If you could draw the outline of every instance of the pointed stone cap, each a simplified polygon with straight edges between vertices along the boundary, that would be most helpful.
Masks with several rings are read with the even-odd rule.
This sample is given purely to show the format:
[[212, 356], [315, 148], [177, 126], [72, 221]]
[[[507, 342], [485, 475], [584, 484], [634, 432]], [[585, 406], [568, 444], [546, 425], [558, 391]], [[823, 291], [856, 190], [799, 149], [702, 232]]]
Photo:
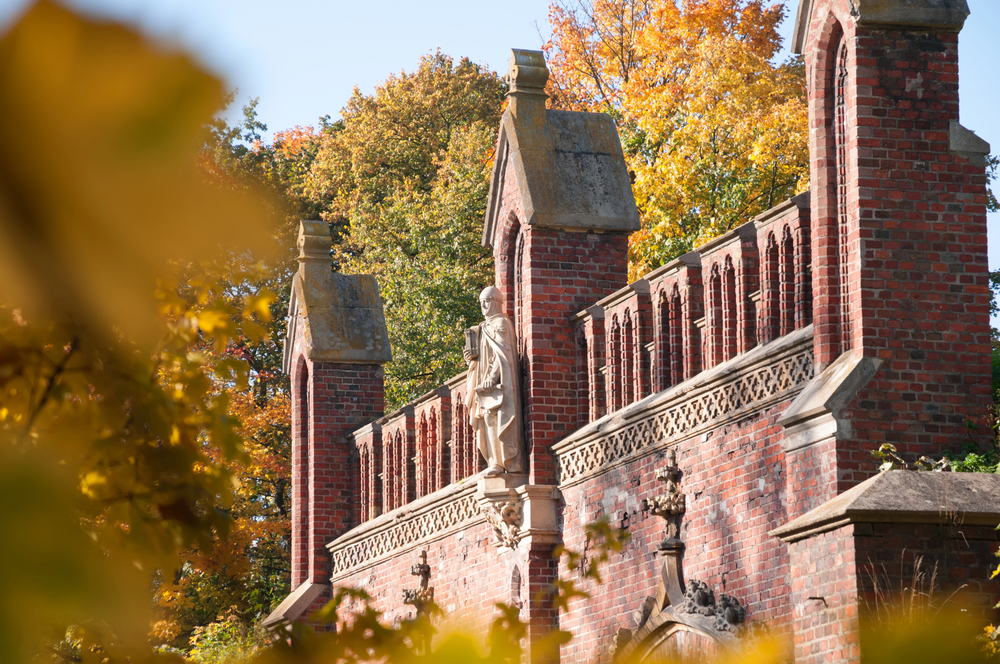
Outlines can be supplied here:
[[293, 359], [300, 348], [307, 358], [315, 362], [358, 364], [384, 364], [392, 359], [384, 315], [377, 282], [372, 275], [346, 275], [332, 272], [330, 258], [331, 240], [326, 222], [316, 221], [301, 221], [298, 241], [299, 255], [299, 269], [293, 279], [289, 308], [289, 326], [284, 348], [283, 371], [290, 373]]
[[523, 225], [584, 232], [632, 232], [641, 227], [619, 136], [613, 119], [605, 113], [574, 112], [546, 109], [544, 87], [549, 75], [542, 51], [512, 50], [508, 75], [511, 86], [510, 103], [502, 118], [488, 200], [483, 239], [484, 246], [492, 246], [505, 190], [519, 198], [519, 221]]
[[964, 524], [994, 526], [1000, 521], [1000, 474], [894, 470], [880, 473], [768, 534], [788, 542], [793, 542], [852, 523], [874, 523], [897, 522], [920, 523], [946, 523], [957, 515]]

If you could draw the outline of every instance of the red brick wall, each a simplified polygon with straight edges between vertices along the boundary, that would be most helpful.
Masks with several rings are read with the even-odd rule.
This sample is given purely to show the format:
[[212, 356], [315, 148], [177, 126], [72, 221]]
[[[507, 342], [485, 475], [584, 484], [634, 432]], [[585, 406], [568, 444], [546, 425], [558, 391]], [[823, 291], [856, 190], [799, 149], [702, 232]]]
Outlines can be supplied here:
[[[911, 458], [957, 447], [966, 436], [966, 420], [982, 424], [990, 406], [989, 337], [984, 170], [949, 152], [948, 124], [958, 119], [957, 35], [855, 27], [847, 0], [818, 1], [806, 49], [809, 81], [814, 277], [817, 364], [820, 369], [840, 354], [836, 233], [847, 234], [847, 260], [843, 272], [849, 299], [849, 343], [886, 362], [870, 387], [861, 393], [844, 415], [851, 420], [852, 440], [842, 441], [837, 457], [837, 490], [844, 490], [875, 471], [868, 452], [886, 441]], [[835, 147], [833, 137], [833, 78], [836, 68], [835, 53], [842, 34], [847, 44], [847, 223], [836, 229]], [[981, 426], [975, 437], [985, 441], [989, 429]]]
[[[402, 603], [402, 591], [419, 587], [419, 578], [410, 574], [421, 549], [427, 549], [427, 561], [431, 568], [429, 586], [434, 588], [435, 600], [447, 614], [447, 625], [438, 627], [444, 632], [451, 625], [470, 630], [484, 641], [490, 625], [498, 614], [492, 607], [498, 602], [527, 604], [530, 563], [521, 553], [507, 549], [502, 552], [492, 545], [493, 531], [487, 524], [482, 523], [427, 544], [387, 561], [334, 580], [336, 585], [362, 588], [371, 595], [376, 607], [383, 611], [388, 624], [414, 616], [414, 608]], [[521, 582], [515, 589], [510, 586], [516, 566]], [[524, 612], [521, 619], [528, 619]]]
[[858, 591], [853, 540], [854, 526], [850, 524], [789, 545], [791, 564], [791, 604], [794, 608], [794, 652], [796, 664], [818, 664], [855, 662], [860, 661], [860, 646], [858, 632], [858, 606], [855, 600]]
[[[965, 606], [981, 624], [997, 620], [999, 613], [994, 607], [1000, 596], [1000, 581], [989, 578], [996, 565], [995, 553], [1000, 542], [1000, 533], [992, 527], [950, 524], [892, 523], [854, 523], [789, 544], [791, 563], [791, 601], [794, 607], [794, 639], [796, 664], [858, 662], [865, 644], [859, 633], [859, 621], [868, 613], [893, 607], [898, 609], [910, 598], [901, 596], [900, 589], [914, 589], [919, 593], [933, 593], [934, 606], [942, 606], [946, 600]], [[919, 558], [924, 581], [915, 581], [915, 568]]]
[[[296, 588], [304, 581], [327, 583], [330, 571], [325, 545], [354, 526], [360, 490], [353, 471], [357, 464], [356, 452], [348, 434], [380, 416], [383, 408], [383, 374], [380, 365], [355, 365], [312, 362], [303, 358], [294, 364], [293, 389], [307, 397], [306, 403], [299, 403], [293, 421], [293, 476], [292, 587]], [[308, 431], [301, 423], [308, 411]]]
[[[766, 535], [768, 531], [787, 521], [785, 468], [782, 435], [776, 420], [788, 402], [677, 445], [677, 463], [684, 473], [679, 487], [687, 496], [687, 511], [683, 518], [681, 536], [686, 545], [683, 564], [685, 578], [705, 581], [718, 592], [730, 593], [747, 606], [749, 619], [766, 621], [779, 633], [790, 630], [792, 607], [789, 597], [789, 559], [785, 544]], [[589, 602], [577, 601], [560, 626], [573, 632], [576, 637], [562, 652], [564, 662], [607, 662], [606, 651], [618, 627], [636, 628], [631, 617], [647, 596], [656, 594], [659, 569], [654, 550], [664, 538], [664, 521], [641, 511], [642, 500], [663, 493], [664, 485], [653, 477], [656, 469], [666, 464], [664, 454], [651, 456], [564, 489], [563, 535], [565, 547], [580, 551], [585, 547], [581, 526], [606, 514], [618, 526], [627, 511], [631, 542], [623, 553], [613, 555], [602, 584]]]
[[[876, 585], [883, 594], [888, 588], [913, 587], [918, 557], [920, 561], [919, 569], [927, 576], [922, 588], [926, 592], [935, 591], [939, 603], [956, 591], [955, 600], [966, 605], [967, 610], [975, 612], [974, 618], [984, 624], [998, 621], [1000, 613], [995, 607], [1000, 598], [1000, 579], [989, 578], [997, 566], [996, 552], [1000, 546], [1000, 534], [995, 527], [963, 524], [959, 515], [955, 515], [954, 522], [942, 524], [894, 523], [854, 524], [855, 558], [863, 609], [867, 610], [876, 605]], [[932, 586], [931, 575], [935, 576]]]

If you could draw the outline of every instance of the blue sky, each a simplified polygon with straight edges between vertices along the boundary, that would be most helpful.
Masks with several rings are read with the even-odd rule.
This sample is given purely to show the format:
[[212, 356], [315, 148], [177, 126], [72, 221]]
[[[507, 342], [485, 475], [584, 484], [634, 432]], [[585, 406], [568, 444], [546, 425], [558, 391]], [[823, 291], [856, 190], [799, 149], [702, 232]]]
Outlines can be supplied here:
[[[251, 97], [259, 97], [258, 113], [271, 131], [315, 123], [321, 115], [337, 117], [355, 85], [366, 93], [392, 73], [414, 68], [420, 56], [437, 48], [455, 57], [466, 56], [495, 70], [505, 71], [510, 48], [539, 48], [548, 35], [548, 0], [505, 0], [497, 3], [478, 0], [440, 0], [433, 3], [393, 0], [147, 0], [72, 0], [68, 4], [98, 16], [109, 17], [137, 26], [166, 44], [190, 51], [233, 88], [239, 88], [236, 109]], [[994, 154], [1000, 149], [1000, 0], [967, 0], [972, 12], [960, 37], [961, 123], [991, 143]], [[1000, 213], [990, 214], [990, 266], [1000, 269]], [[28, 6], [28, 0], [0, 0], [0, 31]], [[782, 33], [789, 34], [797, 1], [793, 0]]]

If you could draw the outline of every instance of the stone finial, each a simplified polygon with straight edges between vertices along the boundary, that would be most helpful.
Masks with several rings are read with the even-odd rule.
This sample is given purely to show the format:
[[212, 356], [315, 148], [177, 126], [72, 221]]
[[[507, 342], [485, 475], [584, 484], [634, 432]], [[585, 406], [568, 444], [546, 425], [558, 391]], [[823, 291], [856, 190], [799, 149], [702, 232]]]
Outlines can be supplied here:
[[510, 108], [514, 117], [523, 121], [527, 116], [537, 117], [543, 124], [545, 115], [545, 101], [548, 96], [545, 92], [545, 86], [549, 76], [543, 52], [512, 48], [510, 57], [507, 78], [510, 88], [508, 95]]
[[424, 614], [429, 604], [433, 603], [434, 599], [434, 589], [429, 586], [429, 579], [431, 575], [431, 569], [427, 561], [427, 550], [421, 550], [418, 560], [416, 565], [411, 566], [411, 575], [420, 577], [419, 588], [403, 590], [403, 604], [415, 606], [418, 614]]
[[670, 549], [677, 548], [682, 545], [680, 541], [680, 521], [686, 510], [686, 495], [679, 490], [678, 484], [683, 473], [677, 465], [676, 450], [671, 449], [668, 454], [668, 464], [655, 471], [655, 478], [666, 484], [666, 494], [645, 500], [645, 507], [651, 514], [664, 518], [667, 524], [666, 534], [668, 538], [661, 544], [660, 549]]
[[509, 61], [508, 74], [508, 81], [511, 95], [530, 95], [547, 97], [544, 91], [549, 75], [543, 52], [519, 49], [512, 49]]
[[301, 220], [297, 244], [299, 252], [298, 260], [300, 264], [322, 262], [330, 264], [330, 252], [332, 244], [327, 222], [314, 220]]

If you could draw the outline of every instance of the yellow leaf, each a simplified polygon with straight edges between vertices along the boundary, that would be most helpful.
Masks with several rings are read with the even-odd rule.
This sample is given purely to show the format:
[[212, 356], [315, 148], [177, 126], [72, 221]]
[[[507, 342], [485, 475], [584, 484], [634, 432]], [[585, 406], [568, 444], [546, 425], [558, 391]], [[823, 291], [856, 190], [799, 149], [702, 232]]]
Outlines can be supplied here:
[[189, 58], [146, 45], [140, 36], [120, 25], [87, 20], [51, 2], [41, 1], [28, 11], [0, 42], [0, 224], [0, 301], [22, 308], [29, 319], [36, 312], [66, 315], [93, 322], [95, 329], [108, 329], [109, 323], [142, 340], [156, 341], [160, 334], [156, 303], [150, 296], [173, 260], [210, 260], [237, 242], [263, 258], [274, 254], [267, 216], [271, 207], [260, 195], [209, 184], [196, 160], [204, 140], [204, 128], [225, 100], [220, 82], [199, 70]]

